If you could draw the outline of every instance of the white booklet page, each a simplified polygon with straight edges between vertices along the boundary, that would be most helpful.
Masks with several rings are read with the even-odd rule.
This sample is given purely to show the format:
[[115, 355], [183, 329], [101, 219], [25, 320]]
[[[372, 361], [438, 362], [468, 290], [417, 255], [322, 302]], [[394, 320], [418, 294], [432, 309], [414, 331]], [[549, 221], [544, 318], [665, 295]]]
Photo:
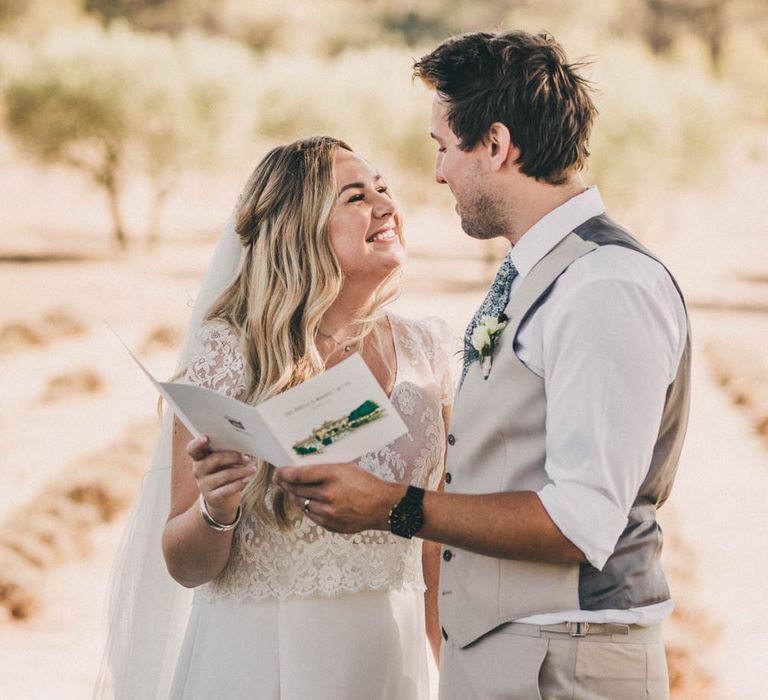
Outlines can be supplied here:
[[128, 348], [132, 357], [193, 436], [209, 435], [212, 450], [234, 450], [260, 457], [277, 466], [290, 466], [351, 461], [370, 451], [381, 448], [408, 432], [407, 427], [359, 354], [355, 354], [323, 373], [256, 406], [252, 406], [209, 389], [181, 383], [157, 381]]

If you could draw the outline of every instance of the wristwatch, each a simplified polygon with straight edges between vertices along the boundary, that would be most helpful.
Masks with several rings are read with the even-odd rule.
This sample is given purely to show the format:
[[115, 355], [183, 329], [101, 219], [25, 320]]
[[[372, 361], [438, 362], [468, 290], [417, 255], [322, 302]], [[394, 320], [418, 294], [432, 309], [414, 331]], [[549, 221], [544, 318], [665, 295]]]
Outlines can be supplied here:
[[424, 489], [409, 485], [406, 494], [391, 510], [388, 517], [390, 530], [393, 534], [410, 539], [421, 529], [424, 523], [423, 503]]

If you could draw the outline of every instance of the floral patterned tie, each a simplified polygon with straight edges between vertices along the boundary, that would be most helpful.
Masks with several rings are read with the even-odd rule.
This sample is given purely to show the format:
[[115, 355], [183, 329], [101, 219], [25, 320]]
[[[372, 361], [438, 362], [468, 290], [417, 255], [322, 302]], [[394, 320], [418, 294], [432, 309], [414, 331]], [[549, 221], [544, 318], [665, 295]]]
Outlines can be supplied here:
[[464, 338], [464, 354], [463, 367], [460, 385], [462, 384], [471, 364], [479, 359], [479, 354], [471, 342], [472, 335], [480, 320], [484, 316], [490, 316], [497, 318], [504, 310], [509, 300], [511, 286], [518, 273], [508, 254], [498, 271], [486, 297], [474, 315], [466, 330]]

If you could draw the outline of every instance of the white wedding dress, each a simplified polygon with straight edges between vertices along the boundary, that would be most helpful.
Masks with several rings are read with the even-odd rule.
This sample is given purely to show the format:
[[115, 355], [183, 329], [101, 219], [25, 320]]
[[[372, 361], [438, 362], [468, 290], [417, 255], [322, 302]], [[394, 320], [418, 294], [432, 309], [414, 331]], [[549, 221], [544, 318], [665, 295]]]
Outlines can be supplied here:
[[[421, 541], [401, 539], [387, 532], [371, 531], [350, 535], [330, 533], [305, 518], [287, 532], [249, 517], [244, 517], [234, 534], [231, 557], [224, 571], [213, 581], [197, 588], [170, 695], [177, 700], [426, 700], [429, 696], [421, 562]], [[446, 437], [441, 408], [453, 398], [454, 355], [446, 324], [436, 319], [413, 321], [389, 314], [396, 352], [397, 372], [391, 399], [410, 432], [382, 449], [360, 457], [358, 465], [390, 481], [435, 489], [442, 475]], [[186, 374], [187, 381], [238, 397], [246, 385], [244, 362], [234, 333], [222, 322], [205, 323], [198, 335], [198, 346]]]

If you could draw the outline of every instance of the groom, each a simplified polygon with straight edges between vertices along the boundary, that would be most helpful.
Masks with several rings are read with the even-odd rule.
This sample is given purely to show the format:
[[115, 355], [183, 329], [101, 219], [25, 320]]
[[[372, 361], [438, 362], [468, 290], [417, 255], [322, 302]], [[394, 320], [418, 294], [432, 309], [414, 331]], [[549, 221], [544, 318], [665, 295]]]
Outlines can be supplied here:
[[578, 172], [587, 164], [589, 136], [596, 112], [587, 83], [551, 36], [514, 31], [500, 34], [474, 33], [450, 39], [415, 64], [415, 75], [435, 90], [430, 132], [437, 145], [436, 180], [451, 187], [464, 231], [473, 238], [505, 237], [511, 247], [485, 300], [467, 329], [463, 376], [450, 427], [444, 494], [386, 483], [350, 464], [277, 470], [276, 481], [300, 503], [307, 497], [325, 501], [313, 519], [331, 529], [347, 532], [379, 528], [443, 543], [439, 596], [443, 642], [441, 652], [441, 699], [477, 698], [666, 698], [669, 686], [660, 626], [673, 607], [659, 557], [663, 540], [655, 513], [671, 491], [688, 415], [690, 347], [686, 312], [680, 290], [663, 264], [606, 214], [598, 189], [585, 187]]

